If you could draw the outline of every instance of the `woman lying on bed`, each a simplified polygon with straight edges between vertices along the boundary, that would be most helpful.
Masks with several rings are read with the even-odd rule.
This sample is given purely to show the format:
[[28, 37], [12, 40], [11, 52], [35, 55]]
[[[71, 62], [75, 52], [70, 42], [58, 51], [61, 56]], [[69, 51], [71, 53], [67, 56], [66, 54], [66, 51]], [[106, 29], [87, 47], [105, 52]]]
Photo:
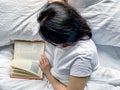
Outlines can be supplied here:
[[96, 47], [94, 43], [91, 39], [92, 35], [91, 30], [87, 24], [87, 23], [73, 8], [66, 3], [61, 3], [60, 0], [59, 1], [55, 0], [57, 2], [50, 2], [45, 9], [40, 15], [38, 19], [38, 21], [40, 24], [40, 28], [39, 32], [41, 36], [42, 35], [44, 40], [53, 45], [56, 46], [53, 58], [52, 64], [51, 66], [48, 59], [45, 54], [41, 56], [42, 60], [40, 61], [40, 65], [39, 65], [41, 69], [48, 79], [52, 85], [54, 89], [55, 90], [84, 90], [86, 84], [91, 74], [96, 70], [97, 70], [99, 64], [98, 61], [98, 57]]

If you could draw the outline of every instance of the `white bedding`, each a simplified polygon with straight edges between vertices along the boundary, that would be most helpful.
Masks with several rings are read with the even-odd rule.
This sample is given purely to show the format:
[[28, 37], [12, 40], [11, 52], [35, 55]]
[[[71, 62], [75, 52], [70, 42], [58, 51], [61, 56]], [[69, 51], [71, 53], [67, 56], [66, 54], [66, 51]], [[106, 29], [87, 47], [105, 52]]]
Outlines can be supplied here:
[[43, 10], [47, 3], [47, 0], [0, 0], [0, 46], [3, 46], [8, 45], [12, 43], [13, 43], [14, 40], [32, 40], [30, 41], [35, 40], [41, 40], [40, 36], [38, 32], [38, 30], [39, 26], [37, 22], [38, 13], [39, 13]]
[[[37, 12], [42, 10], [43, 6], [47, 3], [47, 0], [0, 0], [0, 51], [0, 90], [53, 90], [53, 89], [46, 78], [42, 80], [30, 80], [20, 79], [10, 78], [10, 64], [12, 60], [13, 52], [13, 46], [8, 44], [12, 44], [14, 42], [10, 42], [17, 39], [38, 40], [39, 36], [37, 32], [39, 32], [37, 30], [38, 26], [36, 21], [34, 21], [37, 17]], [[118, 3], [116, 3], [120, 0], [98, 0], [101, 1], [101, 2], [95, 5], [93, 5], [89, 7], [82, 12], [83, 16], [89, 21], [91, 26], [94, 31], [93, 33], [95, 34], [94, 38], [96, 43], [101, 45], [97, 45], [98, 51], [100, 58], [101, 66], [98, 71], [94, 72], [91, 77], [86, 86], [85, 90], [120, 90], [120, 45], [119, 41], [120, 39], [120, 35], [119, 31], [120, 31], [119, 25], [120, 18], [116, 20], [116, 15], [120, 14], [116, 11], [120, 11]], [[99, 23], [106, 15], [109, 16], [106, 23], [99, 26]], [[103, 6], [108, 6], [106, 5], [111, 6], [108, 11], [109, 13], [104, 12], [104, 9], [99, 9]], [[114, 15], [112, 16], [107, 14], [111, 14], [109, 11], [114, 11]], [[104, 26], [107, 22], [108, 26], [108, 28]], [[88, 0], [81, 0], [82, 2], [86, 1], [90, 1]], [[109, 28], [110, 32], [109, 31], [105, 31]], [[94, 9], [96, 13], [93, 13]], [[115, 26], [112, 26], [113, 22]], [[94, 16], [99, 16], [95, 18], [94, 17]], [[111, 21], [109, 24], [109, 19]], [[76, 0], [76, 4], [77, 2], [77, 0]], [[103, 17], [100, 16], [104, 15], [103, 16]], [[116, 24], [117, 27], [115, 27]], [[69, 0], [72, 1], [74, 0]], [[21, 2], [23, 3], [18, 3]], [[108, 32], [109, 32], [109, 36], [108, 33]], [[119, 47], [114, 47], [117, 46]]]
[[120, 47], [109, 46], [103, 45], [97, 45], [99, 57], [100, 57], [100, 61], [102, 66], [110, 68], [108, 67], [110, 67], [114, 69], [120, 70]]
[[[118, 62], [113, 62], [120, 57], [119, 54], [120, 51], [118, 51], [118, 55], [116, 55], [116, 48], [112, 48], [112, 53], [106, 53], [105, 51], [110, 49], [111, 47], [106, 48], [105, 46], [98, 46], [97, 44], [99, 55], [103, 55], [100, 53], [103, 53], [101, 48], [105, 49], [104, 50], [104, 55], [100, 60], [102, 59], [101, 63], [106, 67], [101, 66], [98, 71], [94, 72], [91, 77], [86, 86], [85, 90], [120, 90], [120, 74], [119, 67]], [[53, 90], [51, 86], [45, 77], [43, 80], [32, 80], [18, 79], [8, 77], [10, 76], [10, 65], [12, 58], [11, 58], [13, 54], [13, 46], [11, 45], [3, 47], [0, 48], [0, 90]], [[109, 64], [109, 57], [111, 57], [111, 55], [115, 58], [113, 59], [112, 57]], [[113, 63], [114, 63], [114, 65], [118, 66], [118, 67], [114, 67], [110, 64]], [[106, 60], [105, 62], [103, 61]]]

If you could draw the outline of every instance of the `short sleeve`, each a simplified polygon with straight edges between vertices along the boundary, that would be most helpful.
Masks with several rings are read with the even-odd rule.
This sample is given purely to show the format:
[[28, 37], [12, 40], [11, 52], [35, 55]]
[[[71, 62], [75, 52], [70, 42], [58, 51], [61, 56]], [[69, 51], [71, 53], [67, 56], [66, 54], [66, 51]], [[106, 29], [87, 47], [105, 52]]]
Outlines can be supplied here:
[[45, 49], [45, 53], [49, 61], [51, 66], [53, 65], [54, 54], [55, 46], [54, 46], [51, 44], [46, 42], [45, 46], [46, 44]]
[[70, 72], [70, 75], [79, 77], [83, 77], [90, 76], [93, 70], [90, 56], [88, 56], [84, 55], [87, 57], [78, 57], [72, 65]]

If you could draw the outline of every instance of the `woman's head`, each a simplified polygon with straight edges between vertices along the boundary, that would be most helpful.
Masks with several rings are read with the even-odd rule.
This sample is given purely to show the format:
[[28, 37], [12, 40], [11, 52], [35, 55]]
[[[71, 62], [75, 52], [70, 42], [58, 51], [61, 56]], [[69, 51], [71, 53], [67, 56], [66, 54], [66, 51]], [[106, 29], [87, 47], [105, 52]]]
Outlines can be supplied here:
[[92, 34], [91, 35], [91, 30], [84, 19], [70, 6], [68, 4], [57, 2], [52, 3], [48, 4], [44, 11], [42, 12], [41, 13], [38, 19], [38, 21], [40, 24], [40, 28], [39, 32], [43, 37], [44, 38], [49, 42], [55, 43], [58, 44], [62, 44], [71, 42], [75, 42], [79, 40], [83, 39], [83, 37], [88, 37], [87, 39], [91, 38]]

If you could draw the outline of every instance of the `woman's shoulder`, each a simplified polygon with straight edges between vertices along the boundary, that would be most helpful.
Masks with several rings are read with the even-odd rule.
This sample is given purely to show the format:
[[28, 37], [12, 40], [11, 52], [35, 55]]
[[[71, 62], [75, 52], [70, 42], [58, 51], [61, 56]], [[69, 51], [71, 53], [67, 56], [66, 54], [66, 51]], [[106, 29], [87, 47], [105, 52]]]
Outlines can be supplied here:
[[93, 56], [97, 55], [97, 49], [95, 44], [93, 40], [89, 39], [90, 40], [78, 41], [71, 51], [73, 50], [74, 54], [74, 55], [79, 56], [85, 55], [89, 56]]
[[75, 46], [77, 48], [75, 49], [84, 50], [96, 50], [96, 46], [93, 40], [91, 39], [87, 40], [81, 40], [77, 42]]
[[92, 55], [92, 56], [96, 54], [97, 54], [97, 50], [95, 45], [93, 41], [90, 39], [88, 40], [83, 40], [79, 41], [73, 45], [71, 46], [69, 46], [65, 48], [57, 48], [57, 50], [56, 51], [60, 53], [60, 56], [62, 54], [67, 56], [71, 56], [69, 57], [74, 56], [88, 55]]

